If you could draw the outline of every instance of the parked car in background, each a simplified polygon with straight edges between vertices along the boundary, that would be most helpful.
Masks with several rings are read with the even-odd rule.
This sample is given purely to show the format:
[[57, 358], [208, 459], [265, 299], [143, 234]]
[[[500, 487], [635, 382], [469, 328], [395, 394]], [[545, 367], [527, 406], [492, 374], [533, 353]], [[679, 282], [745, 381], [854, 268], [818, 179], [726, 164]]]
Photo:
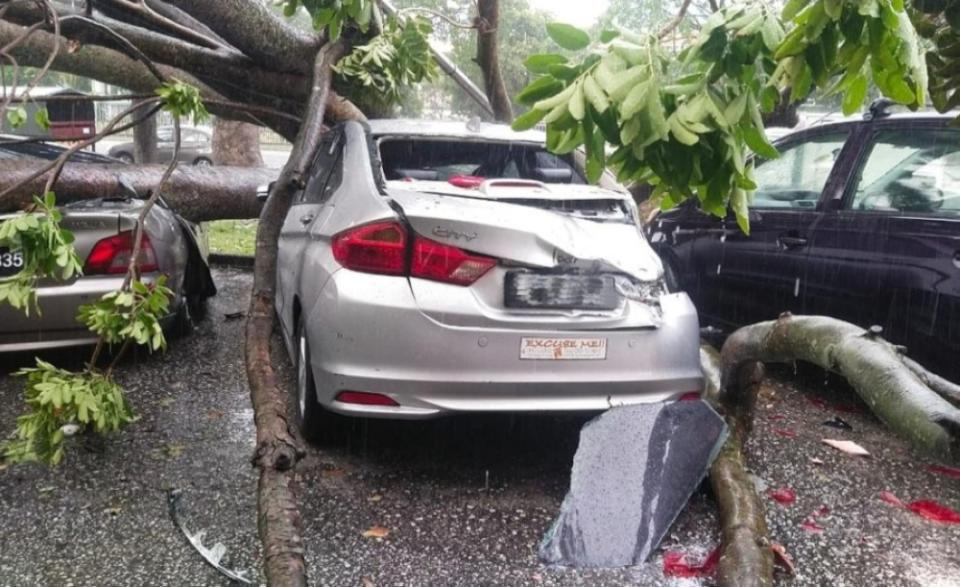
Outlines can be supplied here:
[[960, 378], [960, 238], [960, 131], [948, 125], [954, 117], [928, 114], [889, 114], [878, 106], [865, 119], [819, 125], [778, 140], [779, 159], [756, 162], [757, 189], [750, 208], [751, 235], [742, 234], [732, 217], [717, 220], [689, 204], [663, 214], [650, 225], [650, 242], [663, 259], [672, 287], [690, 294], [704, 322], [728, 330], [757, 321], [773, 319], [783, 312], [830, 315], [863, 326], [882, 325], [886, 339], [907, 346], [909, 353], [946, 377]]
[[[132, 189], [100, 198], [61, 205], [63, 215], [62, 226], [74, 234], [76, 250], [84, 265], [83, 275], [66, 282], [52, 280], [40, 283], [38, 301], [42, 312], [28, 315], [5, 304], [0, 304], [0, 352], [35, 350], [95, 343], [96, 337], [76, 320], [79, 306], [96, 300], [122, 285], [132, 250], [133, 237], [139, 215], [145, 203]], [[186, 332], [194, 318], [202, 315], [206, 299], [217, 292], [207, 264], [206, 235], [200, 228], [177, 215], [161, 201], [147, 215], [140, 263], [145, 281], [152, 282], [162, 275], [167, 275], [167, 284], [174, 292], [169, 315], [162, 321], [169, 331]], [[14, 137], [1, 137], [0, 142], [0, 159], [54, 159], [64, 151], [62, 147], [42, 143], [20, 142]], [[0, 279], [14, 275], [23, 264], [22, 252], [0, 249]], [[88, 152], [78, 152], [71, 160], [79, 164], [118, 164], [116, 160]], [[59, 194], [63, 201], [69, 200], [69, 194]], [[15, 214], [0, 215], [1, 221]]]
[[[182, 127], [181, 132], [181, 147], [178, 161], [197, 166], [213, 166], [213, 159], [211, 135], [207, 131], [190, 127]], [[172, 126], [158, 127], [156, 158], [145, 163], [166, 164], [172, 160], [175, 146], [174, 137], [174, 130]], [[108, 151], [108, 156], [130, 163], [134, 163], [134, 145], [131, 141], [112, 146]]]
[[547, 153], [542, 132], [515, 133], [505, 126], [419, 121], [372, 121], [368, 126], [350, 122], [329, 133], [311, 169], [310, 179], [291, 207], [280, 235], [276, 305], [285, 341], [298, 369], [298, 413], [306, 434], [315, 433], [325, 410], [358, 416], [425, 418], [457, 412], [604, 410], [612, 405], [673, 400], [701, 390], [698, 317], [687, 295], [665, 292], [661, 264], [643, 236], [635, 204], [628, 194], [587, 185], [572, 158]]

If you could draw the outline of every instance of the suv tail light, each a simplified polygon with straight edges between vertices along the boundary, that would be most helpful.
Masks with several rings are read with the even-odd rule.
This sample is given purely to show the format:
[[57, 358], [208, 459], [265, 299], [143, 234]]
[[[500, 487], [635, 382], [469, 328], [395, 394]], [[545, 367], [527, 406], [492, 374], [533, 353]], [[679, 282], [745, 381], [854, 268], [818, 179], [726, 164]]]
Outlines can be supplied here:
[[[101, 240], [95, 244], [87, 258], [84, 268], [84, 274], [88, 275], [103, 274], [126, 274], [133, 250], [135, 231], [126, 231]], [[148, 236], [145, 232], [142, 237], [139, 259], [139, 268], [142, 273], [148, 273], [157, 271], [158, 267], [156, 255]]]
[[408, 262], [407, 252], [408, 234], [403, 226], [395, 222], [381, 222], [350, 229], [335, 236], [333, 240], [333, 256], [345, 268], [356, 271], [389, 275], [410, 276], [459, 285], [471, 285], [497, 264], [497, 259], [471, 254], [461, 249], [417, 236], [413, 238], [412, 257]]

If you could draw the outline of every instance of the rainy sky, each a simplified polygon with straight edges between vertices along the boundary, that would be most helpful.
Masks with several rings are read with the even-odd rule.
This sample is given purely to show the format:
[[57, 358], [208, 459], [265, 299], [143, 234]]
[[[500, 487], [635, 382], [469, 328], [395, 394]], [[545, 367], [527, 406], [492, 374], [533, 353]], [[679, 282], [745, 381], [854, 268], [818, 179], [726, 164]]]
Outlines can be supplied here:
[[592, 25], [607, 7], [607, 0], [593, 0], [587, 3], [580, 0], [530, 0], [533, 6], [551, 13], [560, 21], [582, 26]]

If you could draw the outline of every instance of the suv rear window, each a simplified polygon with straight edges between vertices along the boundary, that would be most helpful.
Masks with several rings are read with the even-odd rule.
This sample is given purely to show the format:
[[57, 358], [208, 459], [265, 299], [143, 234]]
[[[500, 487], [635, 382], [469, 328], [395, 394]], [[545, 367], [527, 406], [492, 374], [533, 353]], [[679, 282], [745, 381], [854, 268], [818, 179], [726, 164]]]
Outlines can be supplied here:
[[551, 154], [543, 148], [534, 145], [476, 141], [431, 139], [385, 138], [380, 141], [380, 155], [385, 178], [391, 180], [446, 181], [457, 175], [499, 179], [504, 178], [534, 180], [546, 183], [581, 184], [585, 182], [568, 158]]

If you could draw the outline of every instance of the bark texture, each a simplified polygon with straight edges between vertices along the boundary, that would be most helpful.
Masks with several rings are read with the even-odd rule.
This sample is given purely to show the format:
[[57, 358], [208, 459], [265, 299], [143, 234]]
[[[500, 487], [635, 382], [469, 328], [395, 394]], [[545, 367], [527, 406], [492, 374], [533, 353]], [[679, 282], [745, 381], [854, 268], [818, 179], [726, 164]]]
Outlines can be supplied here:
[[214, 163], [218, 166], [262, 167], [264, 163], [261, 152], [260, 143], [260, 127], [252, 124], [217, 117], [213, 124], [212, 150]]
[[144, 117], [142, 122], [134, 127], [133, 132], [134, 142], [134, 151], [133, 156], [136, 163], [142, 164], [157, 163], [157, 121], [155, 116], [147, 116], [152, 107], [148, 106], [138, 111], [133, 115], [136, 117]]
[[499, 60], [498, 40], [499, 16], [499, 0], [478, 0], [477, 56], [476, 60], [481, 70], [486, 94], [493, 110], [495, 119], [499, 122], [510, 123], [513, 119], [512, 105], [502, 75]]
[[718, 568], [718, 580], [721, 587], [770, 587], [773, 583], [774, 559], [762, 502], [746, 469], [743, 452], [751, 427], [753, 406], [763, 373], [761, 365], [748, 362], [739, 368], [738, 385], [729, 393], [721, 395], [720, 378], [721, 369], [719, 352], [706, 345], [701, 350], [701, 362], [703, 367], [707, 398], [725, 417], [730, 435], [710, 469], [710, 483], [719, 505], [722, 550]]
[[[256, 188], [276, 179], [276, 172], [264, 169], [234, 168], [227, 167], [197, 168], [190, 166], [178, 166], [165, 187], [164, 198], [169, 205], [184, 217], [195, 222], [223, 219], [246, 219], [259, 217], [263, 204], [256, 199]], [[155, 188], [165, 170], [165, 166], [157, 165], [144, 166], [67, 164], [55, 186], [59, 203], [105, 197], [117, 193], [121, 181], [126, 181], [142, 195]], [[0, 160], [0, 175], [3, 179], [3, 186], [21, 184], [13, 191], [0, 197], [0, 211], [4, 212], [22, 209], [31, 203], [34, 195], [42, 193], [47, 176], [43, 175], [31, 181], [25, 181], [42, 167], [40, 163], [29, 164], [16, 160]]]
[[306, 575], [300, 527], [300, 519], [291, 485], [292, 468], [304, 453], [287, 415], [287, 395], [281, 387], [271, 362], [270, 343], [275, 323], [274, 303], [278, 240], [280, 229], [294, 194], [304, 186], [310, 163], [320, 143], [333, 66], [343, 54], [343, 46], [337, 43], [324, 46], [316, 56], [313, 91], [307, 106], [307, 115], [296, 139], [289, 159], [273, 188], [260, 216], [258, 228], [253, 288], [246, 327], [246, 366], [257, 430], [257, 446], [253, 464], [261, 469], [259, 495], [259, 528], [265, 554], [265, 569], [269, 585], [306, 585]]
[[805, 361], [842, 375], [885, 425], [918, 448], [942, 460], [960, 462], [960, 411], [933, 390], [906, 364], [899, 348], [886, 342], [877, 334], [833, 318], [818, 316], [793, 316], [786, 313], [777, 320], [748, 326], [737, 331], [726, 341], [721, 352], [723, 365], [722, 380], [724, 392], [732, 386], [742, 365], [753, 361], [778, 362]]

